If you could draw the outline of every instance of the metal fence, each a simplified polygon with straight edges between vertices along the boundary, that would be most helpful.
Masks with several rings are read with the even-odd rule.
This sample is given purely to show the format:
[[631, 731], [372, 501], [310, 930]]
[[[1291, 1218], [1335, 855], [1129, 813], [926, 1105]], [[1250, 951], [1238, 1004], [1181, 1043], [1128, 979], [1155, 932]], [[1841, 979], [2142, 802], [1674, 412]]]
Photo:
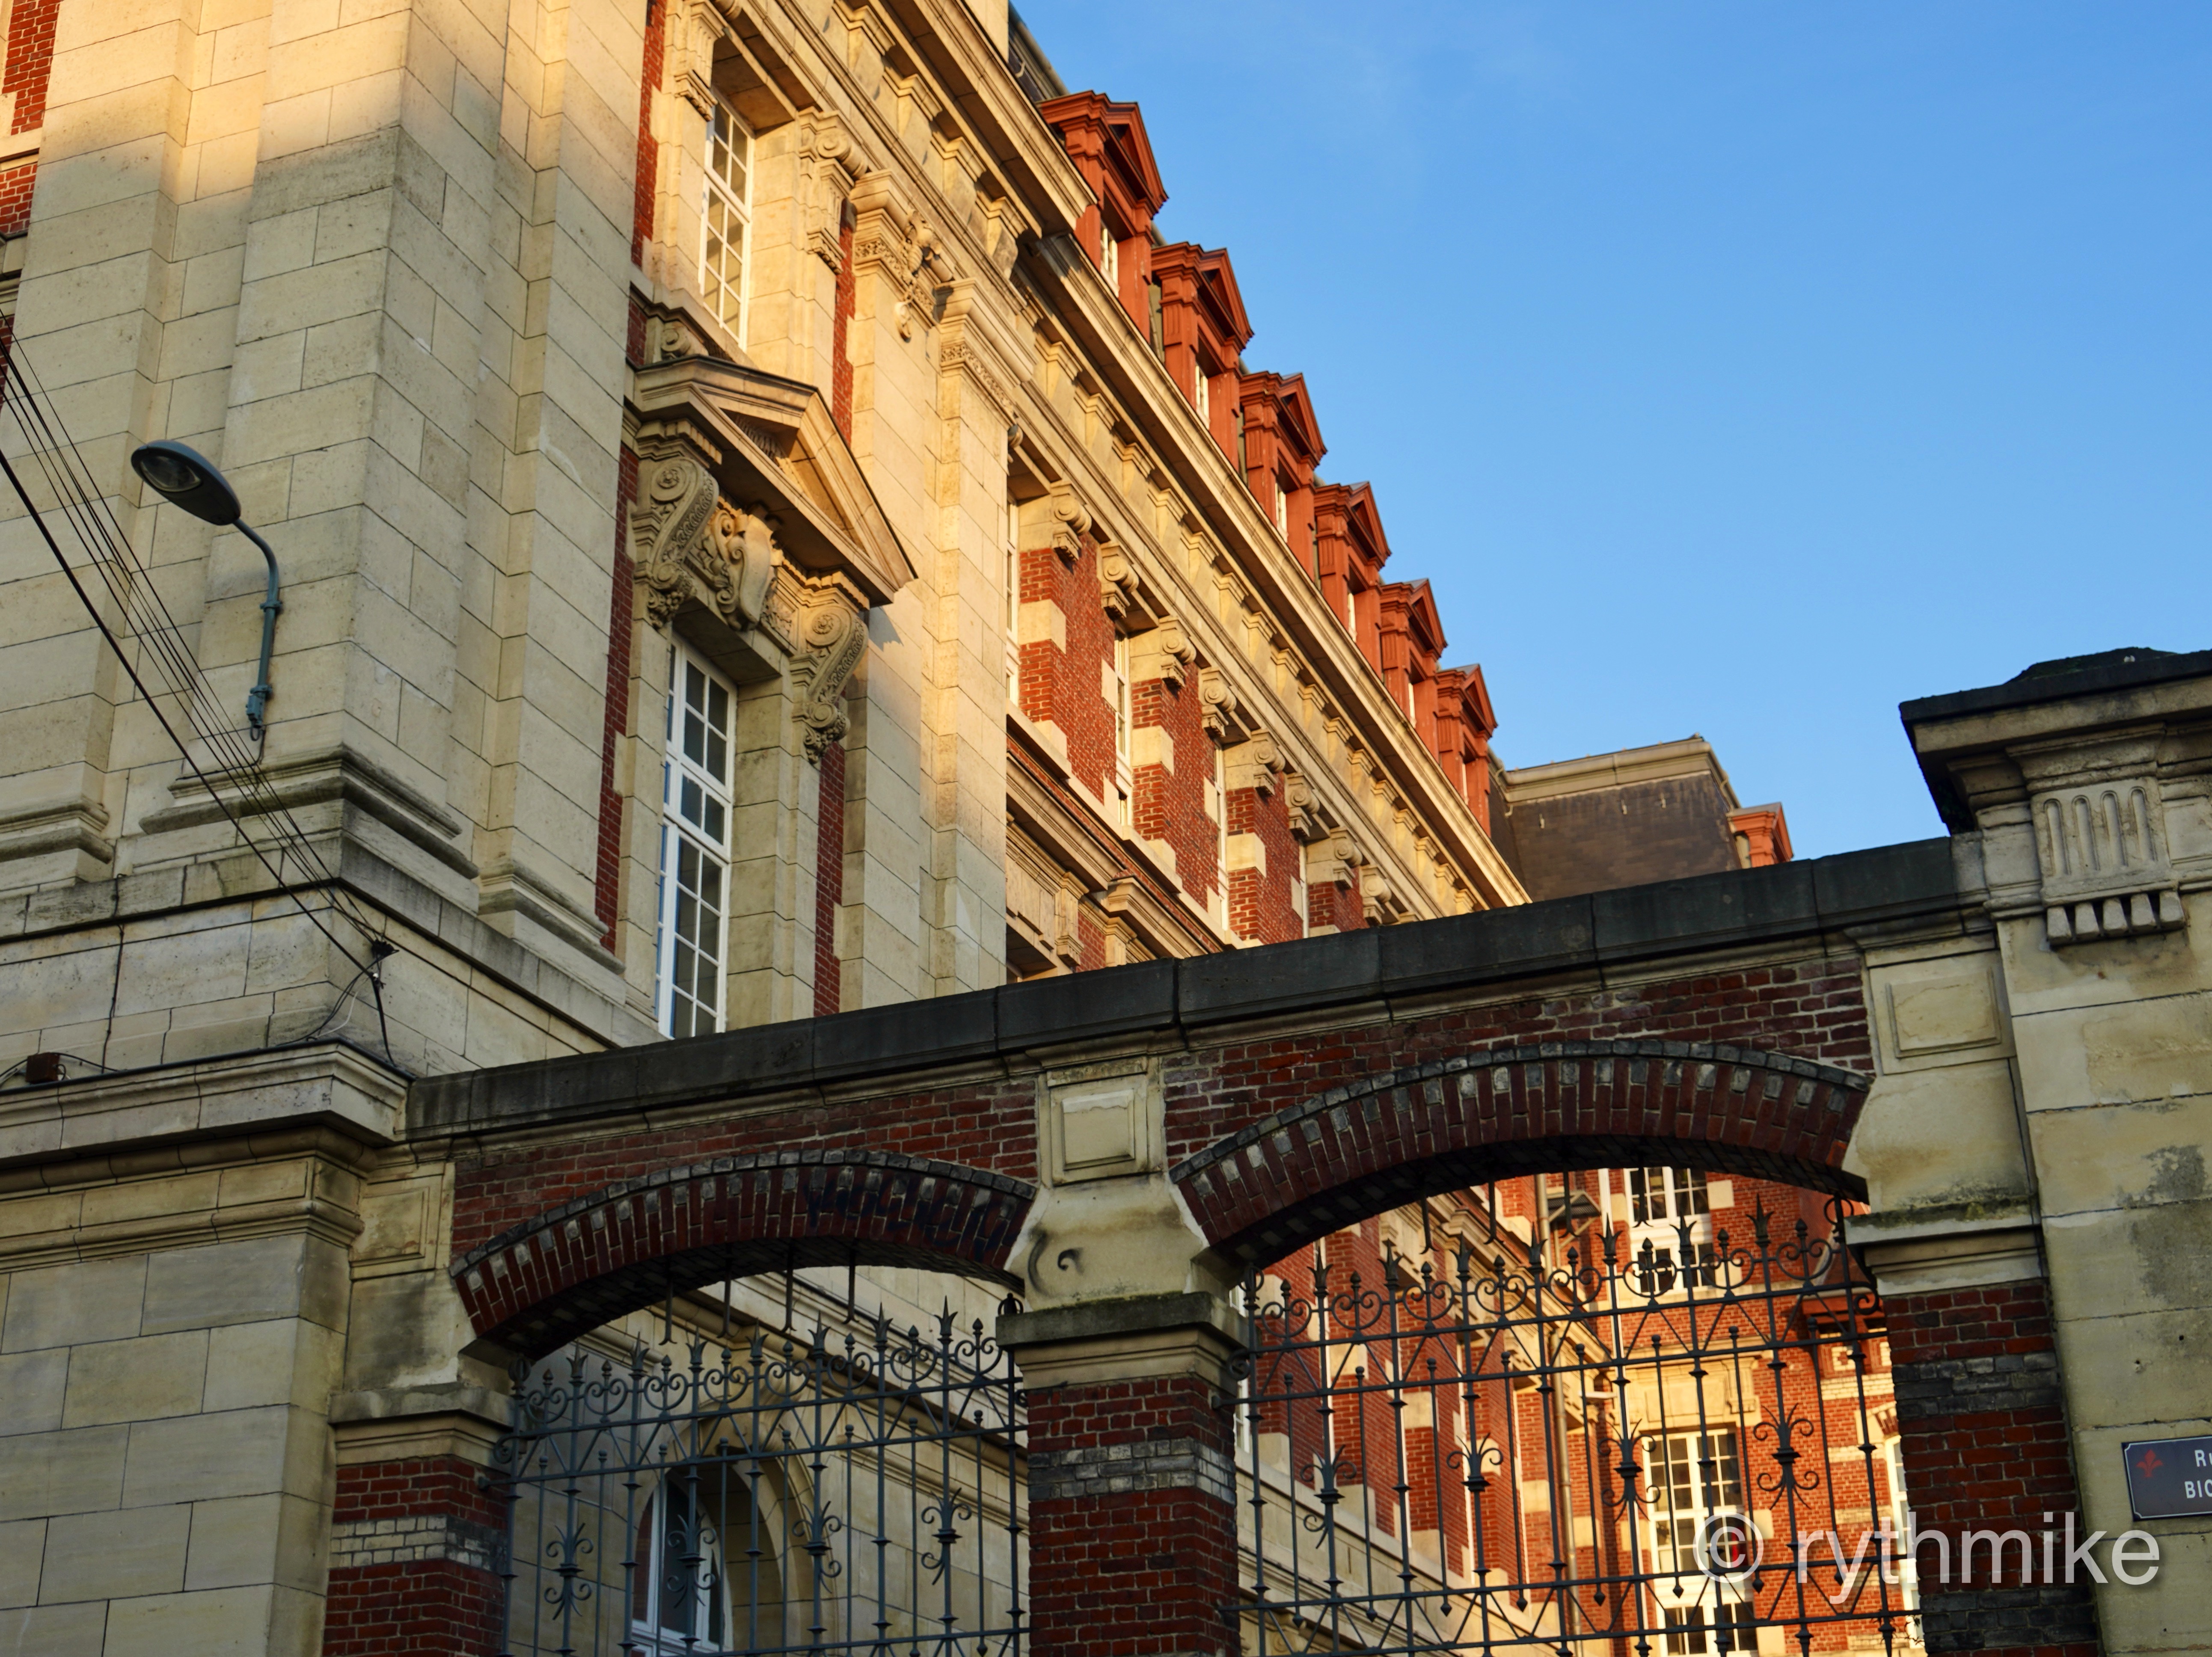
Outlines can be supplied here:
[[1246, 1653], [1509, 1651], [1658, 1654], [1906, 1649], [1918, 1641], [1909, 1562], [1898, 1559], [1903, 1509], [1879, 1302], [1842, 1248], [1832, 1208], [1826, 1225], [1774, 1226], [1762, 1210], [1747, 1241], [1681, 1228], [1674, 1247], [1627, 1251], [1612, 1229], [1510, 1241], [1486, 1262], [1471, 1247], [1418, 1264], [1393, 1259], [1368, 1279], [1310, 1261], [1249, 1281], [1253, 1346], [1237, 1363], [1238, 1478], [1247, 1584], [1233, 1608]]
[[797, 1338], [760, 1332], [732, 1345], [691, 1338], [672, 1353], [639, 1346], [623, 1362], [576, 1348], [518, 1384], [519, 1427], [496, 1447], [494, 1467], [513, 1506], [507, 1623], [508, 1656], [868, 1651], [922, 1657], [1016, 1657], [1022, 1644], [1021, 1572], [1024, 1498], [1017, 1473], [1022, 1436], [1017, 1374], [979, 1321], [961, 1330], [948, 1311], [932, 1331], [878, 1319], [866, 1333]]

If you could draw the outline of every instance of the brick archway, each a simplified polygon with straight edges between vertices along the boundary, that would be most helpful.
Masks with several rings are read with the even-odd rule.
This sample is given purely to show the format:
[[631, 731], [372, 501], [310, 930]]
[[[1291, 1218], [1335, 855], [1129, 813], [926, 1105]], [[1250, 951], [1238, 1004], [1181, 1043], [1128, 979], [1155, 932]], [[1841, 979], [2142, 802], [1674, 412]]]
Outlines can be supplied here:
[[455, 1259], [451, 1272], [477, 1334], [532, 1358], [677, 1290], [769, 1271], [828, 1265], [915, 1266], [1015, 1281], [1006, 1260], [1036, 1192], [1029, 1181], [971, 1168], [890, 1152], [816, 1150], [735, 1156], [662, 1169], [605, 1187], [534, 1216]]
[[1339, 1085], [1228, 1135], [1170, 1170], [1209, 1242], [1249, 1266], [1266, 1264], [1351, 1223], [1429, 1194], [1534, 1173], [1662, 1162], [1763, 1178], [1859, 1199], [1865, 1185], [1840, 1166], [1870, 1086], [1867, 1076], [1788, 1055], [1717, 1043], [1617, 1040], [1566, 1041], [1486, 1048]]

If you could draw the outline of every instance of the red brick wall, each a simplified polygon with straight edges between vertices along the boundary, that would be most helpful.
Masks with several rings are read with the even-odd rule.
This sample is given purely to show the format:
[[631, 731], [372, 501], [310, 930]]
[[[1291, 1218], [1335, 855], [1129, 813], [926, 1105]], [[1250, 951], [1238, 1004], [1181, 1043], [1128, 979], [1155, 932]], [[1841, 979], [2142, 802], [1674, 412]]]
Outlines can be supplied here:
[[1308, 926], [1312, 931], [1331, 926], [1340, 932], [1362, 929], [1366, 926], [1363, 899], [1358, 886], [1356, 869], [1351, 883], [1340, 886], [1332, 882], [1310, 883], [1308, 888]]
[[1303, 926], [1292, 901], [1292, 882], [1302, 879], [1302, 848], [1291, 830], [1284, 792], [1279, 786], [1263, 795], [1255, 788], [1233, 790], [1226, 803], [1231, 834], [1255, 834], [1264, 849], [1267, 868], [1236, 870], [1229, 877], [1229, 906], [1231, 927], [1237, 937], [1267, 943], [1291, 941], [1304, 936]]
[[[768, 1150], [657, 1168], [653, 1174], [539, 1210], [521, 1200], [525, 1220], [457, 1257], [453, 1270], [474, 1327], [534, 1357], [681, 1287], [769, 1271], [820, 1266], [881, 1265], [1011, 1278], [1004, 1269], [1036, 1188], [1024, 1181], [875, 1148], [889, 1134], [873, 1133], [871, 1144], [835, 1153]], [[471, 1190], [471, 1218], [486, 1211], [481, 1190]]]
[[[605, 703], [594, 911], [605, 929], [601, 942], [610, 950], [617, 948], [624, 802], [616, 786], [617, 748], [629, 726], [632, 647], [634, 578], [631, 561], [626, 551], [629, 516], [637, 488], [638, 461], [635, 453], [625, 444], [620, 448]], [[640, 313], [632, 304], [634, 327]]]
[[1213, 820], [1205, 810], [1206, 789], [1215, 775], [1215, 744], [1203, 725], [1203, 710], [1194, 674], [1176, 689], [1158, 679], [1139, 682], [1132, 687], [1133, 728], [1161, 728], [1173, 748], [1174, 769], [1150, 764], [1133, 772], [1133, 822], [1139, 836], [1164, 842], [1175, 851], [1178, 883], [1203, 904], [1216, 889], [1219, 881], [1218, 835]]
[[854, 376], [849, 351], [849, 330], [856, 303], [856, 281], [852, 256], [854, 225], [849, 203], [841, 207], [839, 237], [840, 259], [835, 289], [830, 404], [835, 424], [849, 442], [851, 438]]
[[640, 112], [637, 129], [635, 181], [634, 188], [632, 261], [641, 264], [644, 244], [653, 234], [657, 189], [657, 147], [651, 132], [652, 101], [664, 73], [666, 0], [647, 0], [642, 58]]
[[15, 103], [9, 132], [22, 133], [42, 126], [52, 58], [60, 0], [17, 0], [9, 15], [4, 70], [0, 68], [0, 94], [15, 94]]
[[1886, 1301], [1908, 1496], [1918, 1531], [1943, 1533], [1952, 1550], [1950, 1587], [1936, 1584], [1933, 1544], [1920, 1552], [1923, 1626], [1929, 1653], [1975, 1652], [2013, 1657], [2089, 1657], [2100, 1649], [2094, 1605], [2086, 1573], [2074, 1584], [2023, 1586], [1989, 1581], [1987, 1547], [1977, 1551], [1975, 1576], [1962, 1581], [1958, 1555], [1960, 1532], [2022, 1530], [2037, 1541], [2036, 1569], [2047, 1514], [2058, 1522], [2080, 1508], [2045, 1284], [2031, 1281], [1929, 1295], [1891, 1297]]
[[0, 236], [14, 236], [27, 228], [37, 168], [37, 161], [0, 173]]
[[[494, 1570], [449, 1558], [423, 1557], [369, 1564], [343, 1564], [349, 1543], [373, 1541], [412, 1551], [431, 1538], [483, 1558], [506, 1533], [508, 1516], [505, 1502], [477, 1487], [479, 1469], [457, 1458], [340, 1466], [337, 1471], [332, 1567], [329, 1578], [321, 1649], [325, 1657], [393, 1657], [408, 1653], [438, 1657], [490, 1653], [503, 1648], [503, 1584]], [[346, 1534], [351, 1527], [365, 1530], [380, 1520], [432, 1521], [441, 1528], [369, 1538]]]
[[820, 1017], [842, 1010], [842, 964], [836, 949], [836, 918], [842, 896], [845, 841], [846, 779], [845, 752], [841, 741], [826, 744], [820, 760], [817, 885], [815, 926], [813, 1012]]
[[1190, 1485], [1071, 1497], [1040, 1496], [1039, 1467], [1056, 1456], [1115, 1445], [1201, 1445], [1224, 1462], [1229, 1450], [1226, 1413], [1216, 1407], [1209, 1385], [1194, 1375], [1057, 1387], [1030, 1394], [1031, 1559], [1051, 1562], [1051, 1569], [1030, 1573], [1032, 1648], [1041, 1657], [1137, 1657], [1225, 1650], [1236, 1638], [1222, 1611], [1237, 1596], [1235, 1510], [1227, 1495]]
[[1021, 602], [1056, 604], [1065, 618], [1066, 650], [1048, 638], [1020, 646], [1020, 694], [1024, 711], [1031, 719], [1054, 724], [1066, 741], [1069, 769], [1082, 786], [1103, 798], [1112, 788], [1115, 760], [1113, 711], [1102, 695], [1102, 674], [1113, 658], [1114, 628], [1101, 604], [1097, 546], [1086, 535], [1073, 563], [1048, 548], [1026, 549], [1020, 554]]

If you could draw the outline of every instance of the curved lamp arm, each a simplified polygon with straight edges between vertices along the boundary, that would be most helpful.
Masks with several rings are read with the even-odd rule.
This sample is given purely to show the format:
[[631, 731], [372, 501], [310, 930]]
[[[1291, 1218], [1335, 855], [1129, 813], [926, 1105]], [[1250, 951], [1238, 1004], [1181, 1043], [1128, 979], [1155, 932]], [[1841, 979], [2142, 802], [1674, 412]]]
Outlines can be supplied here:
[[276, 622], [283, 607], [279, 598], [279, 573], [276, 555], [265, 538], [240, 519], [234, 525], [261, 551], [268, 565], [268, 581], [265, 598], [260, 607], [264, 616], [257, 680], [247, 698], [247, 716], [250, 731], [258, 743], [264, 734], [266, 705], [272, 693], [270, 676]]

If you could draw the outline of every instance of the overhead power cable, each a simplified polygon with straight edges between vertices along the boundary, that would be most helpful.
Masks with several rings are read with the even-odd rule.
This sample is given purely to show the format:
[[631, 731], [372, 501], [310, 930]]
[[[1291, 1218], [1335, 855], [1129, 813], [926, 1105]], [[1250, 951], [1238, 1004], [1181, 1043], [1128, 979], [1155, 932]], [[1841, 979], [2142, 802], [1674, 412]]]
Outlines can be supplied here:
[[[19, 343], [0, 337], [5, 377], [0, 392], [0, 468], [90, 617], [208, 798], [230, 823], [280, 890], [374, 987], [381, 1017], [380, 962], [394, 950], [380, 920], [349, 892], [261, 767], [258, 751], [228, 716], [145, 567], [135, 552]], [[324, 918], [335, 913], [366, 939], [368, 959], [334, 933]], [[44, 486], [44, 509], [26, 482], [26, 474]], [[319, 890], [327, 907], [319, 912], [302, 894]], [[87, 579], [106, 594], [105, 610]], [[64, 547], [74, 541], [76, 562]]]

